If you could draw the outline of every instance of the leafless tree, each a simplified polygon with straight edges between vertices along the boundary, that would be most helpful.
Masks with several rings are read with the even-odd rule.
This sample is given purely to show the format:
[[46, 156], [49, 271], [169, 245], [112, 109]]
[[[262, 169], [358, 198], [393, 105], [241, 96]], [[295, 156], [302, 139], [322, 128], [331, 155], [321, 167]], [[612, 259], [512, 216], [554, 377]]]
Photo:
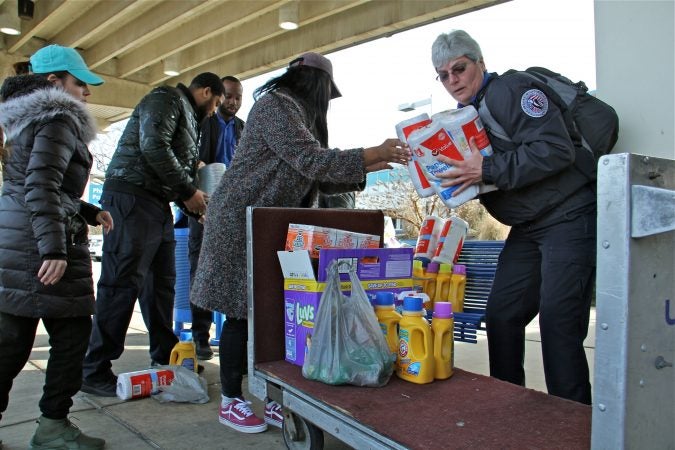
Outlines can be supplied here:
[[362, 192], [357, 193], [356, 204], [358, 208], [371, 209], [379, 209], [394, 219], [400, 219], [404, 224], [404, 238], [415, 238], [419, 234], [419, 230], [425, 218], [430, 215], [446, 218], [456, 215], [466, 220], [470, 228], [469, 234], [479, 239], [504, 239], [510, 228], [495, 220], [477, 200], [470, 201], [456, 208], [451, 209], [445, 206], [439, 196], [433, 195], [422, 199], [415, 190], [405, 169], [401, 169], [392, 171], [388, 182], [379, 181]]

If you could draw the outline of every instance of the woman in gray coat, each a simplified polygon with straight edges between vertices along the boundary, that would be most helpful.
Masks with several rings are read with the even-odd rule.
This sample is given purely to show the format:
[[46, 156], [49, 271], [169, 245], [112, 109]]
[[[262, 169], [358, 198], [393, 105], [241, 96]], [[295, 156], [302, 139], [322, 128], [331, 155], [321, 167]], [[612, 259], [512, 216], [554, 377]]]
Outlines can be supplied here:
[[39, 406], [42, 413], [37, 430], [30, 443], [32, 449], [98, 449], [104, 447], [104, 440], [83, 435], [67, 418], [74, 394], [80, 389], [82, 364], [91, 328], [91, 315], [94, 309], [93, 280], [87, 241], [87, 225], [102, 224], [106, 232], [113, 228], [110, 214], [80, 200], [87, 183], [93, 159], [86, 145], [96, 137], [96, 125], [85, 105], [89, 91], [87, 83], [99, 85], [104, 81], [89, 71], [81, 57], [73, 49], [53, 45], [39, 50], [31, 59], [32, 70], [40, 75], [21, 75], [6, 79], [1, 87], [0, 123], [7, 139], [2, 153], [3, 183], [0, 199], [0, 361], [0, 414], [5, 411], [13, 381], [28, 360], [40, 319], [49, 335], [50, 350], [43, 393]]
[[331, 194], [364, 189], [366, 172], [390, 168], [389, 162], [406, 164], [410, 156], [409, 149], [396, 139], [389, 139], [377, 147], [342, 150], [328, 148], [327, 115], [329, 100], [341, 95], [332, 78], [332, 66], [329, 60], [317, 53], [307, 53], [292, 61], [284, 74], [269, 81], [255, 91], [256, 102], [251, 111], [233, 162], [210, 200], [207, 211], [202, 249], [190, 297], [201, 308], [223, 312], [227, 318], [221, 333], [219, 347], [222, 395], [219, 417], [221, 423], [241, 432], [254, 433], [264, 431], [268, 424], [280, 426], [282, 422], [279, 405], [270, 401], [265, 408], [265, 421], [255, 416], [242, 397], [242, 382], [247, 335], [247, 309], [245, 211], [247, 206], [282, 207], [311, 207], [316, 205], [318, 192]]

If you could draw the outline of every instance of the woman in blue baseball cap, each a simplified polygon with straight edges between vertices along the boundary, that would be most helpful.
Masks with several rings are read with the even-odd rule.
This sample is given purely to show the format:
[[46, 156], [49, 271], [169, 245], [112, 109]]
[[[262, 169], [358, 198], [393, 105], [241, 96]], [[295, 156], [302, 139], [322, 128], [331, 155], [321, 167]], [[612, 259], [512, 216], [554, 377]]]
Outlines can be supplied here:
[[67, 419], [73, 396], [81, 387], [82, 365], [91, 330], [91, 315], [95, 311], [92, 272], [87, 242], [88, 225], [102, 225], [106, 233], [114, 226], [109, 213], [80, 200], [87, 184], [93, 159], [86, 145], [96, 137], [96, 125], [85, 104], [89, 84], [101, 84], [103, 80], [91, 73], [75, 50], [52, 45], [37, 52], [30, 61], [32, 73], [6, 78], [0, 88], [0, 125], [7, 139], [2, 150], [3, 182], [0, 198], [0, 361], [0, 415], [5, 411], [13, 381], [29, 358], [40, 319], [49, 335], [50, 350], [42, 398], [39, 404], [42, 415], [29, 447], [35, 449], [60, 448], [99, 449], [104, 447], [105, 440], [86, 436]]

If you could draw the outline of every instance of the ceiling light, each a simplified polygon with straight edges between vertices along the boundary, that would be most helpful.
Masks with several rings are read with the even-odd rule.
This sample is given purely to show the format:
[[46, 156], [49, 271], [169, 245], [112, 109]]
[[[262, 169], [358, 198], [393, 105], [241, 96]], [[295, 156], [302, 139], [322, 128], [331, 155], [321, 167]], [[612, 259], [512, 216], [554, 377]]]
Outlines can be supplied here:
[[279, 9], [279, 27], [286, 30], [293, 30], [298, 28], [298, 3], [294, 1], [283, 5]]
[[25, 20], [29, 20], [33, 19], [34, 13], [34, 4], [33, 0], [18, 0], [18, 15], [21, 19]]
[[180, 71], [179, 54], [174, 54], [167, 57], [163, 60], [163, 73], [168, 76], [174, 77], [180, 75]]
[[21, 34], [21, 22], [17, 12], [17, 2], [8, 1], [2, 6], [0, 16], [0, 32], [10, 35], [17, 35]]

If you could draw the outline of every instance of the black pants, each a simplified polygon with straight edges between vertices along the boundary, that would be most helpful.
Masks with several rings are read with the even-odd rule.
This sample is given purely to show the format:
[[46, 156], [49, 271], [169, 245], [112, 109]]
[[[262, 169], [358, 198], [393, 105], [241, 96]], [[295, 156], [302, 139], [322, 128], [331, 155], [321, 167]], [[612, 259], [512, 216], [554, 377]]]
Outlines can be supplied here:
[[[209, 334], [213, 315], [211, 311], [201, 308], [190, 301], [190, 305], [192, 320], [191, 326], [194, 341], [208, 346], [210, 336]], [[189, 216], [189, 237], [188, 242], [190, 269], [190, 280], [193, 281], [196, 271], [200, 254], [203, 235], [203, 225], [198, 222], [195, 218]]]
[[133, 313], [134, 305], [138, 297], [143, 318], [149, 334], [151, 360], [161, 364], [168, 364], [171, 350], [177, 341], [172, 329], [172, 317], [174, 301], [175, 269], [175, 241], [173, 229], [173, 219], [169, 206], [127, 193], [109, 192], [104, 191], [101, 200], [104, 209], [110, 212], [114, 221], [114, 229], [104, 239], [101, 275], [99, 279], [93, 327], [83, 369], [83, 377], [92, 381], [109, 378], [111, 374], [111, 361], [119, 358], [123, 352], [126, 333]]
[[91, 320], [89, 316], [58, 318], [38, 318], [22, 317], [0, 312], [0, 394], [0, 417], [8, 406], [9, 394], [15, 377], [19, 374], [29, 358], [35, 338], [38, 323], [41, 319], [49, 335], [49, 343], [50, 347], [43, 394], [39, 403], [40, 410], [45, 417], [56, 420], [62, 419], [66, 417], [73, 403], [72, 398], [79, 390], [81, 386], [82, 361], [87, 347], [87, 340], [91, 331]]
[[228, 317], [224, 323], [222, 329], [219, 342], [220, 373], [222, 394], [229, 398], [242, 397], [242, 385], [244, 370], [246, 362], [248, 331], [248, 324], [247, 319], [236, 319]]
[[588, 329], [590, 306], [595, 280], [596, 219], [594, 213], [535, 231], [512, 228], [500, 257], [492, 290], [487, 304], [486, 317], [491, 376], [519, 385], [525, 385], [524, 363], [525, 341], [525, 327], [538, 313], [545, 377], [549, 394], [584, 403], [591, 404], [591, 393], [588, 365], [583, 345]]

